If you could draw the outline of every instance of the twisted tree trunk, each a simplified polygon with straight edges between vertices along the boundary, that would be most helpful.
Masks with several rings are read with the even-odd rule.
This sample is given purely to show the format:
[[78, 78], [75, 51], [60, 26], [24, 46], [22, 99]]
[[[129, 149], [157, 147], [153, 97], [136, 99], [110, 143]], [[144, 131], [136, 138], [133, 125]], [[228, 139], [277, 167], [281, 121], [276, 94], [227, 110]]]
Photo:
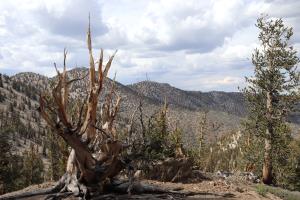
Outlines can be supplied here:
[[87, 197], [94, 189], [100, 193], [109, 178], [110, 179], [117, 175], [128, 163], [124, 162], [121, 153], [124, 148], [122, 142], [117, 140], [116, 131], [113, 125], [119, 106], [121, 97], [117, 96], [117, 101], [114, 101], [115, 91], [114, 84], [109, 95], [107, 96], [103, 106], [106, 110], [103, 113], [101, 119], [105, 119], [102, 123], [102, 128], [96, 128], [98, 100], [103, 87], [103, 82], [107, 75], [115, 54], [109, 58], [109, 60], [103, 70], [103, 50], [101, 50], [98, 62], [98, 73], [96, 74], [94, 58], [93, 59], [90, 26], [88, 27], [87, 40], [90, 60], [88, 97], [79, 110], [79, 115], [77, 121], [70, 121], [68, 106], [69, 90], [69, 85], [79, 79], [68, 80], [66, 68], [66, 58], [67, 52], [64, 50], [64, 70], [62, 74], [56, 68], [58, 75], [58, 83], [52, 91], [53, 98], [48, 98], [42, 94], [40, 98], [40, 112], [42, 116], [55, 133], [61, 136], [72, 149], [68, 159], [66, 172], [59, 182], [57, 188], [62, 192], [70, 192], [76, 195], [80, 195]]

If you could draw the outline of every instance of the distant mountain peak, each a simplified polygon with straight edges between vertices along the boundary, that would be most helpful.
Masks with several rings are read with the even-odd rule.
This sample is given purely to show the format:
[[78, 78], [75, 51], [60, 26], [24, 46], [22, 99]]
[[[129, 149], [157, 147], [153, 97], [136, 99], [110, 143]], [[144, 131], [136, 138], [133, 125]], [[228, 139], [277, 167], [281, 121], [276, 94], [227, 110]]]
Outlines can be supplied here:
[[136, 83], [127, 86], [145, 96], [158, 101], [163, 102], [166, 97], [169, 104], [182, 107], [187, 108], [191, 110], [201, 110], [205, 109], [226, 112], [232, 114], [243, 116], [246, 113], [243, 96], [241, 93], [231, 93], [215, 91], [210, 92], [190, 91], [181, 90], [166, 83], [161, 83], [150, 81], [143, 81]]
[[40, 73], [30, 72], [21, 72], [16, 74], [10, 77], [13, 78], [19, 78], [26, 77], [35, 78], [46, 79], [49, 77], [39, 74]]

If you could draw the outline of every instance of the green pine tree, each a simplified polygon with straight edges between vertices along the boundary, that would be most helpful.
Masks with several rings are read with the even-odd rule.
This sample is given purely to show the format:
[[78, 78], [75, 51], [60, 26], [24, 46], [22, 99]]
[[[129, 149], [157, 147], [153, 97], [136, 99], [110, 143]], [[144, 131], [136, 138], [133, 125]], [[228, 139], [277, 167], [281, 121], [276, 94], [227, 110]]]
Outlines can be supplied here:
[[246, 124], [246, 129], [250, 135], [252, 142], [263, 140], [263, 155], [256, 157], [264, 160], [256, 160], [262, 163], [263, 171], [262, 169], [263, 183], [268, 184], [273, 183], [274, 176], [278, 170], [272, 170], [275, 168], [279, 169], [279, 165], [285, 163], [286, 154], [285, 149], [289, 143], [290, 139], [290, 130], [286, 122], [286, 117], [293, 109], [295, 104], [299, 99], [299, 95], [297, 89], [299, 85], [299, 72], [295, 69], [299, 61], [296, 50], [293, 49], [289, 42], [293, 34], [292, 28], [286, 27], [281, 19], [270, 20], [263, 17], [258, 19], [256, 25], [260, 31], [258, 38], [261, 44], [260, 48], [255, 49], [251, 59], [255, 67], [254, 76], [246, 79], [248, 86], [243, 90], [248, 103], [249, 113], [248, 121]]
[[3, 94], [0, 90], [0, 103], [5, 101], [5, 98], [6, 100], [5, 94]]
[[47, 173], [48, 179], [56, 181], [65, 173], [67, 159], [69, 154], [67, 145], [66, 144], [60, 137], [50, 131], [49, 131], [45, 134], [47, 134], [47, 141], [48, 157], [50, 161], [49, 169], [48, 169]]
[[175, 152], [175, 150], [171, 148], [170, 149], [169, 143], [170, 145], [170, 135], [168, 130], [167, 121], [167, 113], [168, 107], [166, 101], [164, 105], [160, 110], [154, 117], [149, 119], [149, 124], [146, 133], [147, 146], [146, 151], [146, 157], [151, 160], [160, 159], [171, 156], [174, 156]]
[[2, 74], [0, 72], [0, 87], [4, 88], [3, 87], [3, 83]]
[[42, 183], [44, 180], [44, 165], [42, 159], [40, 155], [35, 148], [33, 144], [31, 144], [30, 149], [30, 150], [25, 152], [24, 155], [23, 160], [23, 172], [24, 182], [25, 186]]
[[10, 183], [10, 178], [6, 175], [10, 174], [10, 166], [11, 150], [11, 146], [9, 143], [8, 139], [8, 135], [4, 133], [1, 130], [0, 137], [0, 147], [1, 151], [0, 152], [0, 181], [1, 189], [0, 194], [7, 192], [8, 188], [7, 188]]
[[22, 162], [22, 160], [20, 156], [16, 155], [13, 154], [12, 146], [10, 141], [11, 129], [7, 128], [2, 128], [0, 131], [0, 150], [1, 148], [0, 155], [0, 194], [13, 191], [22, 188], [23, 186], [21, 178], [21, 174], [20, 170]]

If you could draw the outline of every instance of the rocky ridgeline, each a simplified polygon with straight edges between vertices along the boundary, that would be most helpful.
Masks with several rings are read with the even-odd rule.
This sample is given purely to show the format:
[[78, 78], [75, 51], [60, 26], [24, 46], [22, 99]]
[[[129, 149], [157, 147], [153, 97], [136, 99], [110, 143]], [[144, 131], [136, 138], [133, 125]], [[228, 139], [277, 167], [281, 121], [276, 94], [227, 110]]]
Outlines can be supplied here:
[[[125, 125], [133, 112], [137, 107], [140, 101], [143, 103], [143, 111], [146, 117], [149, 117], [159, 110], [163, 104], [165, 98], [169, 105], [169, 109], [168, 114], [171, 121], [175, 123], [179, 122], [179, 126], [183, 129], [184, 139], [188, 143], [193, 142], [199, 128], [199, 120], [204, 111], [209, 111], [207, 115], [208, 120], [208, 124], [218, 124], [219, 128], [215, 130], [211, 129], [207, 139], [215, 139], [225, 134], [230, 130], [234, 130], [238, 129], [240, 120], [246, 113], [244, 100], [241, 93], [229, 92], [215, 92], [185, 91], [171, 86], [167, 84], [148, 81], [144, 81], [127, 86], [116, 82], [116, 91], [122, 98], [121, 108], [119, 116], [121, 123]], [[8, 95], [5, 102], [0, 102], [0, 107], [4, 107], [15, 98], [20, 99], [25, 99], [22, 97], [28, 97], [34, 106], [32, 107], [25, 106], [24, 115], [28, 114], [28, 120], [38, 105], [38, 97], [41, 92], [44, 92], [54, 84], [56, 77], [49, 78], [45, 76], [29, 72], [23, 72], [7, 78], [2, 94], [10, 93], [7, 90], [8, 87], [14, 95]], [[87, 94], [88, 68], [76, 68], [69, 71], [68, 75], [70, 79], [76, 78], [80, 80], [72, 84], [71, 89], [71, 97], [75, 99], [80, 98], [85, 98]], [[100, 104], [105, 95], [109, 92], [113, 82], [111, 79], [106, 79], [106, 82], [103, 95], [100, 99]], [[299, 120], [297, 116], [293, 116], [293, 120]]]
[[152, 99], [154, 99], [160, 102], [164, 101], [165, 97], [171, 105], [182, 107], [191, 110], [201, 110], [199, 111], [207, 110], [211, 110], [218, 111], [240, 116], [245, 116], [246, 112], [243, 96], [241, 93], [233, 92], [221, 92], [215, 91], [209, 92], [191, 91], [187, 91], [176, 88], [168, 84], [149, 81], [143, 81], [135, 84], [129, 85], [129, 87], [141, 94]]

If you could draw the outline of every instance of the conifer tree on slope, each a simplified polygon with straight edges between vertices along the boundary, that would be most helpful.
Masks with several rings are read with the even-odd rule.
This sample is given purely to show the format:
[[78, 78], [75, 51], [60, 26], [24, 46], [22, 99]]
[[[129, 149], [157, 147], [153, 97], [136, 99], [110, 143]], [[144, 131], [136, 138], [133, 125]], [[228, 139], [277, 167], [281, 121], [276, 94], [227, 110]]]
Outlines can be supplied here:
[[255, 135], [264, 140], [264, 151], [263, 160], [262, 179], [265, 184], [271, 184], [273, 180], [272, 171], [273, 165], [274, 151], [275, 147], [280, 149], [278, 142], [277, 138], [284, 137], [288, 131], [288, 126], [285, 121], [288, 114], [293, 111], [295, 105], [299, 100], [299, 72], [296, 67], [299, 62], [296, 51], [290, 44], [290, 40], [293, 34], [292, 28], [285, 26], [282, 19], [269, 19], [262, 17], [257, 20], [257, 25], [260, 31], [258, 38], [261, 45], [259, 48], [255, 49], [252, 55], [252, 62], [255, 67], [254, 76], [246, 79], [248, 85], [244, 90], [245, 95], [249, 106], [249, 119], [251, 126], [255, 128]]
[[4, 88], [3, 87], [3, 84], [2, 75], [0, 72], [0, 87]]

